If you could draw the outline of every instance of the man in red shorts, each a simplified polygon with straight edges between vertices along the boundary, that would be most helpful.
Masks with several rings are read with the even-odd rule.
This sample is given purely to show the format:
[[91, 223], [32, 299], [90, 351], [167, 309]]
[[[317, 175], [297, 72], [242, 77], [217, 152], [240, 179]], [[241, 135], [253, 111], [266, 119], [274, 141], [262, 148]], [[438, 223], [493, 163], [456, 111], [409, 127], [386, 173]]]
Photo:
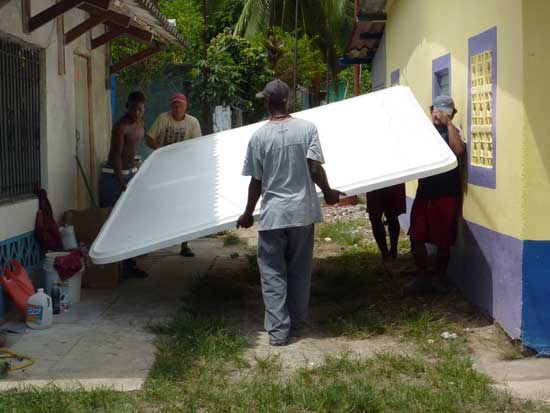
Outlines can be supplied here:
[[[418, 188], [411, 212], [411, 223], [409, 231], [411, 242], [411, 247], [417, 268], [417, 278], [410, 284], [405, 287], [403, 293], [407, 295], [418, 295], [432, 292], [447, 293], [446, 272], [450, 256], [450, 248], [455, 242], [460, 209], [461, 189], [459, 170], [457, 165], [453, 170], [419, 180]], [[453, 100], [449, 96], [442, 95], [435, 98], [430, 109], [432, 121], [434, 126], [459, 160], [466, 150], [461, 131], [451, 122], [456, 112]], [[434, 244], [437, 248], [435, 274], [428, 271], [426, 243]]]
[[[398, 220], [398, 216], [406, 212], [406, 204], [405, 183], [396, 185], [376, 190], [367, 193], [367, 210], [376, 242], [381, 252], [383, 261], [386, 262], [397, 257], [397, 247], [400, 230], [400, 225]], [[388, 224], [388, 230], [390, 242], [390, 247], [388, 251], [385, 227], [382, 220], [382, 215], [384, 215]]]

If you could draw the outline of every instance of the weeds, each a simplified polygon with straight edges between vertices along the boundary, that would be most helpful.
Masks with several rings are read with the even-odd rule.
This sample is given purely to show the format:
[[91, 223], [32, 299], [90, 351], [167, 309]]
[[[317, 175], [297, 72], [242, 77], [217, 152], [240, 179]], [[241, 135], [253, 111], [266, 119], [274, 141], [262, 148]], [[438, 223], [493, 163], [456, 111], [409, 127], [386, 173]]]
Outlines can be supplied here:
[[355, 219], [357, 220], [343, 221], [337, 221], [333, 223], [328, 223], [328, 222], [320, 224], [316, 227], [316, 235], [318, 239], [323, 240], [330, 238], [332, 242], [345, 246], [352, 246], [361, 243], [364, 239], [364, 229], [367, 224], [367, 219]]
[[228, 231], [224, 236], [223, 241], [223, 245], [226, 246], [233, 246], [238, 245], [241, 243], [241, 239], [239, 238], [237, 234], [232, 231]]

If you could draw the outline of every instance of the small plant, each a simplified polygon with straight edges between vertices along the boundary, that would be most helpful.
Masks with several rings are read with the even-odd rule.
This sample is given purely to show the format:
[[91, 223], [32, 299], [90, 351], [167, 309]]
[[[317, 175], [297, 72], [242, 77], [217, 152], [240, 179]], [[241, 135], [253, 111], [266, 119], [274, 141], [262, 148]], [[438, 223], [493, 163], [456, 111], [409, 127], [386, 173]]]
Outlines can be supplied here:
[[240, 244], [241, 242], [240, 238], [233, 232], [230, 231], [224, 236], [223, 243], [224, 246], [232, 246]]
[[337, 221], [333, 223], [323, 223], [317, 226], [316, 230], [317, 232], [317, 237], [321, 240], [329, 238], [334, 242], [340, 245], [351, 246], [361, 243], [364, 239], [364, 230], [367, 224], [367, 219], [354, 219], [356, 220], [344, 221]]

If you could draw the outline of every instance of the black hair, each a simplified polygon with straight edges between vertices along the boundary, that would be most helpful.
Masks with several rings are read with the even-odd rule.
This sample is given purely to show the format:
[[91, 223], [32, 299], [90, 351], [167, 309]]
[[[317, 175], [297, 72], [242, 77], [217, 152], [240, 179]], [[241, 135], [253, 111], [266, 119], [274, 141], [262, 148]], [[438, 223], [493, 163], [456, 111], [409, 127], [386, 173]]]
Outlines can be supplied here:
[[140, 91], [133, 91], [128, 95], [127, 102], [127, 106], [133, 103], [145, 103], [145, 95]]
[[268, 107], [274, 110], [282, 112], [288, 112], [288, 101], [278, 102], [276, 102], [276, 103], [268, 99]]

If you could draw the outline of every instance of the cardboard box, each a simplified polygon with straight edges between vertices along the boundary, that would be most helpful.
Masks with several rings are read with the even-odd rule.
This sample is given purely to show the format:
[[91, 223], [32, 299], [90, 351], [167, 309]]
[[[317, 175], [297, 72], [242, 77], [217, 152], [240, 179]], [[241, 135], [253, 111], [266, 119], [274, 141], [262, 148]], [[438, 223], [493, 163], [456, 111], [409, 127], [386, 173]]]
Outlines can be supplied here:
[[[84, 243], [88, 249], [89, 249], [111, 212], [111, 208], [92, 208], [85, 210], [69, 210], [64, 213], [63, 221], [64, 225], [73, 225], [75, 230], [76, 237], [79, 243]], [[85, 262], [86, 266], [86, 270], [83, 276], [82, 283], [83, 288], [111, 289], [118, 286], [120, 273], [120, 263], [115, 263], [104, 265], [94, 265], [88, 257]]]

